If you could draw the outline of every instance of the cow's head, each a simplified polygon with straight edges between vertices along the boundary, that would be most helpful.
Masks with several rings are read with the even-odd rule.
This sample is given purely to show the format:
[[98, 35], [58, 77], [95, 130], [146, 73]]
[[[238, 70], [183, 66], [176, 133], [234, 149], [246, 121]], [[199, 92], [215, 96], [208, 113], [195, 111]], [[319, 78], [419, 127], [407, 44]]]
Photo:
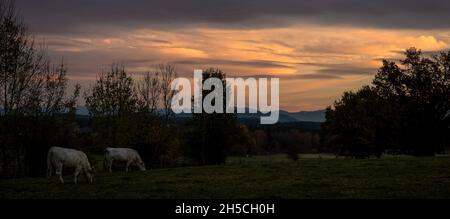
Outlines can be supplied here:
[[93, 166], [91, 167], [86, 169], [85, 173], [87, 178], [90, 183], [94, 182], [93, 181], [93, 178], [95, 174], [95, 167]]
[[137, 165], [141, 171], [146, 171], [145, 165], [142, 161], [138, 161], [137, 164]]
[[91, 175], [94, 176], [96, 174], [96, 170], [95, 166], [92, 166], [90, 170]]

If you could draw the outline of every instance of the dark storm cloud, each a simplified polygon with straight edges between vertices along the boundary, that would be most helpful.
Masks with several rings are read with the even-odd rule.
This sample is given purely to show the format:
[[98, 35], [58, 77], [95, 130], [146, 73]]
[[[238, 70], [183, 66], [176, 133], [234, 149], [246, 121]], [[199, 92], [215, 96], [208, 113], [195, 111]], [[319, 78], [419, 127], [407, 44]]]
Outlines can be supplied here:
[[45, 39], [43, 43], [47, 46], [54, 47], [73, 47], [84, 46], [88, 46], [92, 45], [91, 43], [78, 40], [69, 39], [60, 37], [60, 38]]
[[318, 70], [318, 73], [325, 75], [371, 75], [375, 73], [376, 73], [376, 69], [366, 68], [348, 67], [349, 68], [342, 67], [340, 68], [327, 68]]
[[239, 77], [246, 78], [268, 78], [277, 77], [281, 79], [307, 79], [311, 80], [318, 79], [341, 79], [342, 77], [336, 75], [316, 74], [305, 74], [285, 75], [273, 75], [262, 74], [258, 75], [249, 75], [241, 76]]
[[[117, 64], [126, 66], [127, 70], [133, 73], [138, 72], [135, 70], [129, 70], [136, 68], [144, 68], [146, 71], [151, 69], [161, 61], [157, 55], [158, 54], [148, 55], [144, 58], [133, 53], [133, 50], [129, 50], [121, 51], [124, 53], [111, 52], [107, 50], [90, 50], [88, 51], [75, 52], [65, 51], [51, 51], [50, 56], [51, 60], [58, 61], [63, 59], [68, 69], [68, 76], [92, 77], [106, 70], [109, 70], [112, 64]], [[124, 56], [129, 58], [123, 58]]]
[[100, 28], [143, 28], [147, 27], [162, 28], [169, 28], [187, 25], [202, 25], [223, 27], [242, 28], [250, 27], [259, 28], [287, 25], [295, 23], [314, 23], [325, 25], [359, 26], [368, 27], [397, 28], [425, 29], [450, 27], [450, 1], [436, 0], [393, 0], [318, 0], [314, 1], [306, 0], [213, 0], [165, 0], [161, 1], [133, 0], [128, 1], [120, 0], [63, 0], [16, 0], [27, 22], [33, 29], [43, 32], [61, 32], [74, 33], [98, 30]]
[[338, 64], [318, 63], [303, 63], [300, 65], [305, 65], [318, 67], [322, 68], [316, 71], [320, 75], [326, 76], [353, 75], [371, 75], [375, 73], [376, 73], [376, 69], [364, 67], [358, 67], [357, 65], [353, 64]]
[[292, 76], [292, 78], [299, 79], [339, 79], [343, 78], [340, 76], [329, 74], [302, 74], [304, 75], [300, 75]]
[[264, 60], [260, 60], [238, 61], [231, 60], [209, 59], [196, 59], [194, 60], [181, 60], [173, 62], [173, 64], [197, 66], [201, 65], [202, 66], [208, 65], [212, 65], [220, 67], [221, 65], [236, 66], [256, 67], [257, 68], [290, 68], [289, 66], [279, 62], [276, 62]]

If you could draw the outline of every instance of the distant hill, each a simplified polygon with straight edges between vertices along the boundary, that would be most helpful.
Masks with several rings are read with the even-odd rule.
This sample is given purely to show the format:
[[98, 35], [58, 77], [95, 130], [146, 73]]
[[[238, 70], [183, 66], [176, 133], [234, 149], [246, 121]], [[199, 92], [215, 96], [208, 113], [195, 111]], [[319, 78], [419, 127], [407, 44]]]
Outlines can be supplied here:
[[[321, 123], [325, 121], [325, 110], [309, 111], [289, 112], [282, 110], [279, 113], [279, 123], [284, 123], [307, 122], [316, 122]], [[246, 110], [247, 113], [237, 114], [238, 118], [241, 120], [251, 120], [258, 119], [262, 116], [266, 116], [269, 114], [255, 113], [250, 113]], [[83, 106], [79, 106], [77, 109], [77, 115], [82, 116], [88, 116], [89, 114], [87, 108]], [[176, 117], [180, 120], [184, 120], [191, 117], [191, 113], [185, 113], [183, 114], [178, 114]]]
[[315, 111], [303, 111], [291, 113], [288, 114], [293, 117], [299, 121], [303, 121], [320, 122], [324, 122], [325, 120], [325, 110], [319, 110]]
[[[310, 111], [290, 112], [289, 112], [282, 110], [280, 111], [279, 112], [279, 123], [303, 122], [318, 122], [320, 123], [325, 121], [325, 110]], [[265, 114], [258, 113], [256, 114], [247, 113], [243, 114], [238, 114], [238, 118], [243, 119], [258, 119], [262, 116], [265, 116]]]
[[76, 107], [76, 114], [79, 115], [84, 116], [88, 116], [89, 114], [89, 112], [87, 108], [83, 106], [80, 106]]

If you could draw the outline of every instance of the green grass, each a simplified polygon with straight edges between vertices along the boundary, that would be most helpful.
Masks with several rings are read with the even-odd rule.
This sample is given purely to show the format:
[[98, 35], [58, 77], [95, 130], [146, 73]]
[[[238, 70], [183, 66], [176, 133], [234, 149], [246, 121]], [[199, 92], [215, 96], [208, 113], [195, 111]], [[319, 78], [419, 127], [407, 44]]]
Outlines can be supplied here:
[[63, 185], [58, 183], [56, 178], [49, 180], [45, 178], [29, 178], [0, 180], [0, 198], [149, 198], [153, 199], [166, 198], [188, 199], [199, 198], [286, 198], [290, 199], [305, 198], [450, 198], [450, 157], [444, 156], [429, 158], [419, 158], [403, 156], [397, 157], [385, 157], [381, 159], [359, 160], [339, 158], [323, 155], [321, 160], [318, 155], [302, 155], [300, 160], [296, 162], [287, 160], [283, 154], [273, 156], [260, 156], [248, 158], [230, 158], [225, 166], [186, 167], [163, 169], [154, 169], [143, 172], [136, 171], [127, 173], [117, 172], [111, 174], [102, 172], [97, 174], [93, 184], [88, 184], [83, 177], [77, 185], [73, 184], [71, 175], [64, 177], [67, 183]]

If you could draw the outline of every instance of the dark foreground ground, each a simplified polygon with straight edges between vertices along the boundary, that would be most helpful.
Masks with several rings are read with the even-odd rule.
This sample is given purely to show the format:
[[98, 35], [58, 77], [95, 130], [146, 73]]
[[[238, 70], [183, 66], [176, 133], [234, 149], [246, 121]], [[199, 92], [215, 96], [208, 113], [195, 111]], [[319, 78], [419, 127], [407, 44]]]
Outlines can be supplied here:
[[402, 156], [398, 157], [385, 157], [381, 159], [357, 160], [324, 156], [320, 158], [316, 155], [302, 155], [300, 160], [296, 162], [287, 160], [283, 155], [246, 158], [231, 158], [224, 166], [186, 167], [149, 170], [145, 172], [134, 171], [129, 173], [117, 172], [111, 174], [102, 172], [97, 174], [93, 184], [88, 184], [83, 177], [77, 185], [73, 184], [71, 175], [65, 176], [66, 184], [59, 184], [55, 177], [50, 180], [43, 178], [29, 178], [0, 180], [0, 198], [104, 198], [108, 199], [121, 198], [148, 198], [152, 199], [169, 198], [189, 199], [194, 198], [285, 198], [289, 199], [306, 198], [450, 198], [450, 157], [444, 156], [429, 158], [419, 158]]

